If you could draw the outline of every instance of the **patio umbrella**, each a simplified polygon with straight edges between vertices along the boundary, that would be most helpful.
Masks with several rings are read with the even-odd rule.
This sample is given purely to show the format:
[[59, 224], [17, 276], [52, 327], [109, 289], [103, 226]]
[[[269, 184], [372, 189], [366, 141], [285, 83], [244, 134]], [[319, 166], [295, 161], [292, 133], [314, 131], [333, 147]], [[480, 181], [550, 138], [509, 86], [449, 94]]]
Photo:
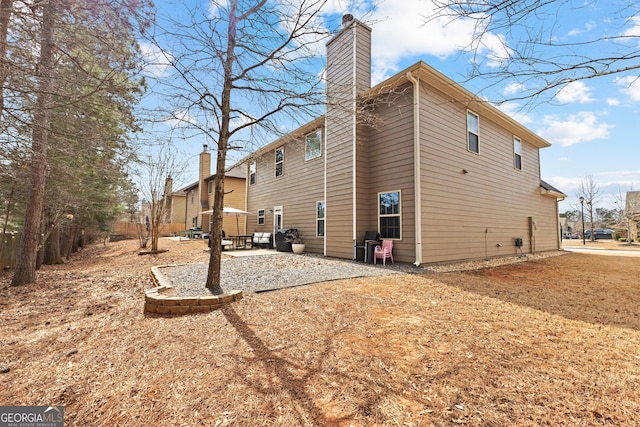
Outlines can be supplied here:
[[239, 230], [238, 217], [241, 216], [246, 216], [250, 215], [250, 212], [245, 211], [231, 207], [224, 207], [223, 210], [223, 214], [226, 215], [233, 215], [236, 217], [237, 233], [239, 236]]
[[[242, 210], [231, 207], [224, 207], [223, 210], [223, 214], [226, 215], [232, 215], [236, 216], [237, 232], [238, 236], [240, 234], [239, 232], [239, 228], [238, 217], [241, 216], [247, 216], [251, 214], [252, 213]], [[202, 212], [204, 214], [209, 214], [213, 213], [213, 210], [210, 210]]]

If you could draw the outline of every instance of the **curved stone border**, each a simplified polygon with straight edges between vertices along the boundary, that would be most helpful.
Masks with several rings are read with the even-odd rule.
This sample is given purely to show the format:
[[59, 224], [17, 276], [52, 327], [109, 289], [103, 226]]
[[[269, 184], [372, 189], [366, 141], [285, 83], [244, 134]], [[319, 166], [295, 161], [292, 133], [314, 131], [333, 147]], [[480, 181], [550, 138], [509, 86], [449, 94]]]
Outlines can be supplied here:
[[164, 294], [174, 288], [170, 285], [170, 281], [161, 273], [160, 269], [166, 267], [174, 267], [178, 265], [166, 265], [151, 268], [151, 276], [154, 282], [157, 286], [149, 290], [145, 290], [145, 302], [144, 313], [169, 314], [181, 314], [198, 313], [211, 311], [219, 308], [225, 304], [242, 299], [244, 293], [240, 290], [232, 290], [219, 295], [215, 295], [196, 297], [175, 297]]

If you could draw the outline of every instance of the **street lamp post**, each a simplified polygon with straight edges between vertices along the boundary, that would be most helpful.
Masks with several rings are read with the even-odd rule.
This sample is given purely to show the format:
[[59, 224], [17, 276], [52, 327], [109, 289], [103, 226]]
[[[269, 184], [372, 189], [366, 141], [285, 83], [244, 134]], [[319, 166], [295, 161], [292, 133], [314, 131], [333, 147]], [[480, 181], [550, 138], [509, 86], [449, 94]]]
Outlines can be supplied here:
[[586, 245], [585, 236], [585, 232], [584, 213], [584, 197], [580, 196], [579, 200], [581, 204], [581, 211], [582, 227], [583, 241], [583, 245]]

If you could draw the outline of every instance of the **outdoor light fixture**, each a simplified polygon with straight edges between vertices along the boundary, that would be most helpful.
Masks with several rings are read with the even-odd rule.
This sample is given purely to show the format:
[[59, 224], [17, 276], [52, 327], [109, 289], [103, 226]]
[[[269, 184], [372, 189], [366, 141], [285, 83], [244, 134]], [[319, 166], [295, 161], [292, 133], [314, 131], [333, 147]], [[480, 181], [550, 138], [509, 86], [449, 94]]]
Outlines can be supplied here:
[[584, 197], [580, 196], [579, 200], [581, 204], [581, 209], [582, 227], [583, 241], [583, 245], [586, 245], [585, 238], [585, 234], [584, 215]]

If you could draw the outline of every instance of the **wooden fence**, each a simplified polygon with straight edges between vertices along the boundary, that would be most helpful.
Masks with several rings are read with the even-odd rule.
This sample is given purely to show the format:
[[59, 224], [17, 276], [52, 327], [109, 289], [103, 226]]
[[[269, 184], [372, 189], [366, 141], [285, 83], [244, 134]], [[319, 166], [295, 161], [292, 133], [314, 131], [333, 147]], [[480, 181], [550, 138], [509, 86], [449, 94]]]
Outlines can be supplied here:
[[1, 240], [0, 245], [0, 269], [11, 268], [15, 267], [20, 238], [21, 233], [7, 233], [0, 236]]
[[[130, 238], [138, 238], [136, 227], [138, 223], [130, 222], [116, 222], [113, 227], [112, 234], [124, 236]], [[160, 227], [160, 236], [163, 237], [171, 236], [173, 233], [178, 234], [180, 231], [185, 229], [183, 223], [173, 223], [171, 224], [162, 224]]]

